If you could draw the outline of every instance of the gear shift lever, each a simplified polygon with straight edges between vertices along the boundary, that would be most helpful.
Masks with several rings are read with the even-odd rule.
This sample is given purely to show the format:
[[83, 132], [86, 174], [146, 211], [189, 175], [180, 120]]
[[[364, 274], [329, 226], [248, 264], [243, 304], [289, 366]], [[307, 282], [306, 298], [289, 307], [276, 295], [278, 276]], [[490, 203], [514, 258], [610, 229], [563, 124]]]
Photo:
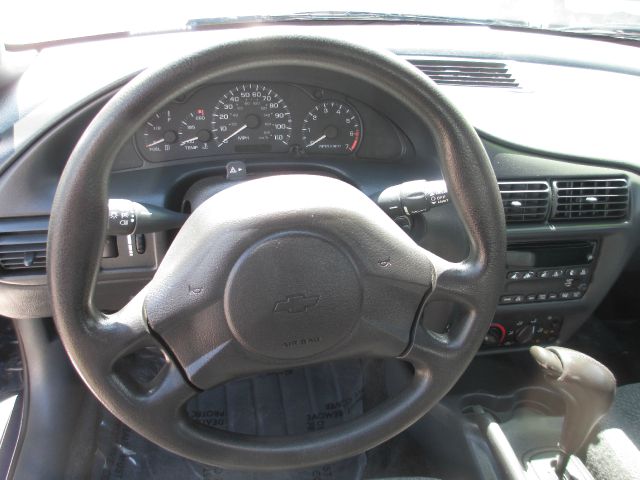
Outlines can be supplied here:
[[556, 472], [559, 478], [562, 478], [571, 455], [577, 453], [588, 438], [597, 423], [608, 411], [614, 398], [616, 386], [615, 378], [609, 369], [589, 356], [570, 349], [559, 347], [552, 347], [544, 348], [537, 346], [532, 346], [530, 351], [535, 360], [543, 369], [546, 376], [563, 397], [566, 409], [559, 446], [561, 452], [557, 462]]

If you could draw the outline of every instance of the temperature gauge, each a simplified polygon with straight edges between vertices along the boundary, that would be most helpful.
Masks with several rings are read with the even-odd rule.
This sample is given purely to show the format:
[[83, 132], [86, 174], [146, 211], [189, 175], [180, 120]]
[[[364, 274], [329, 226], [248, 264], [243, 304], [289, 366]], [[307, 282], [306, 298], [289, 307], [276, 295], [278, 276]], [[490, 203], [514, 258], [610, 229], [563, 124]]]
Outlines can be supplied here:
[[187, 151], [209, 150], [209, 143], [212, 139], [212, 133], [209, 126], [207, 117], [203, 108], [198, 108], [188, 114], [180, 123], [178, 134], [178, 146]]

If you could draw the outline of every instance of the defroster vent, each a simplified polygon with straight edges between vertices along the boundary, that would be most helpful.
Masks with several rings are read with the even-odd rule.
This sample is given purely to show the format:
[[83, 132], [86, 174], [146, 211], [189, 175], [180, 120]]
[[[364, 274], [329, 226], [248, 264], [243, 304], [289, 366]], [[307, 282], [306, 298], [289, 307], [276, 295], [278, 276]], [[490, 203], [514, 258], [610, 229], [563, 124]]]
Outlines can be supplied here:
[[438, 84], [445, 85], [480, 87], [519, 88], [519, 83], [510, 71], [508, 65], [502, 62], [493, 62], [477, 60], [427, 59], [414, 58], [408, 57], [409, 61]]

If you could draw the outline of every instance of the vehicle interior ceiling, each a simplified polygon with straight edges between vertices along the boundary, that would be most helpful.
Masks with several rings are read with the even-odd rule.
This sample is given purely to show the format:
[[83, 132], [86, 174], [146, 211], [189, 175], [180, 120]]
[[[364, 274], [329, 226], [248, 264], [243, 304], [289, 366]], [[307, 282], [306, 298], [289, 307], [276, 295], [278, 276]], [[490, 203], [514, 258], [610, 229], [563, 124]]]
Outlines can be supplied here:
[[[476, 26], [357, 23], [279, 25], [156, 34], [42, 45], [37, 50], [6, 47], [0, 59], [0, 360], [1, 474], [7, 478], [383, 479], [424, 477], [450, 479], [553, 478], [558, 448], [571, 434], [566, 426], [575, 421], [586, 430], [567, 459], [571, 478], [638, 478], [640, 424], [609, 405], [606, 369], [614, 374], [619, 394], [640, 381], [640, 161], [637, 147], [640, 76], [640, 48], [631, 44], [520, 30]], [[150, 87], [165, 64], [180, 58], [192, 59], [173, 68], [198, 70], [192, 53], [244, 40], [303, 34], [387, 53], [426, 80], [474, 130], [495, 175], [500, 211], [492, 215], [506, 237], [498, 290], [490, 289], [478, 312], [495, 303], [469, 358], [425, 415], [386, 436], [365, 452], [321, 464], [292, 454], [289, 469], [266, 455], [236, 465], [210, 466], [201, 454], [185, 455], [151, 425], [170, 421], [158, 415], [144, 432], [119, 410], [73, 352], [77, 345], [57, 314], [67, 308], [52, 293], [91, 288], [94, 310], [117, 316], [145, 296], [145, 325], [151, 339], [127, 348], [101, 381], [125, 385], [141, 419], [145, 418], [141, 390], [175, 367], [197, 393], [184, 406], [185, 415], [200, 428], [234, 432], [240, 438], [293, 435], [320, 435], [383, 410], [412, 386], [420, 369], [405, 350], [389, 356], [373, 347], [330, 357], [318, 346], [349, 330], [326, 319], [326, 312], [383, 305], [394, 294], [418, 300], [409, 306], [407, 342], [414, 342], [416, 328], [451, 339], [468, 314], [464, 305], [450, 297], [428, 301], [396, 279], [353, 301], [351, 286], [373, 284], [378, 272], [350, 281], [350, 274], [364, 270], [356, 250], [365, 251], [377, 236], [354, 233], [370, 223], [392, 229], [385, 236], [410, 251], [414, 244], [449, 262], [464, 262], [478, 249], [468, 218], [489, 213], [494, 186], [486, 184], [486, 201], [473, 210], [446, 159], [466, 152], [445, 149], [438, 117], [427, 130], [418, 108], [376, 79], [320, 64], [268, 61], [204, 78], [198, 83], [155, 94]], [[198, 348], [222, 333], [201, 328], [217, 310], [224, 310], [233, 337], [247, 350], [269, 359], [269, 366], [244, 372], [225, 357], [214, 368], [235, 371], [224, 384], [207, 383]], [[84, 215], [81, 193], [56, 198], [57, 187], [85, 177], [79, 160], [105, 139], [87, 137], [120, 130], [109, 139], [118, 144], [108, 179], [108, 215], [88, 204]], [[82, 247], [83, 234], [104, 236], [97, 278], [69, 288], [55, 274], [68, 264], [90, 273], [92, 263], [78, 263], [93, 250]], [[212, 306], [183, 305], [172, 289], [179, 284], [189, 299], [202, 299], [216, 281], [227, 287]], [[570, 370], [588, 366], [563, 348], [582, 353], [605, 365], [573, 376], [579, 386], [561, 385]], [[318, 192], [327, 192], [317, 211], [339, 212], [331, 222], [299, 213], [315, 204]], [[169, 99], [137, 126], [132, 119], [163, 94]], [[269, 325], [237, 320], [239, 315], [255, 318], [265, 295]], [[376, 258], [376, 268], [396, 269], [396, 250]], [[315, 319], [321, 327], [312, 333], [279, 333]], [[299, 230], [348, 232], [333, 243]], [[289, 187], [301, 195], [299, 205], [282, 206], [278, 201]], [[199, 284], [192, 280], [211, 258], [217, 262]], [[608, 427], [623, 431], [631, 445], [604, 435]], [[418, 272], [419, 256], [402, 263], [402, 272]], [[112, 110], [123, 123], [98, 128]], [[103, 189], [97, 180], [77, 187], [89, 193]], [[110, 349], [106, 341], [92, 344], [97, 358]], [[61, 206], [80, 213], [73, 225]], [[599, 377], [593, 391], [580, 378]], [[365, 195], [383, 215], [368, 212]], [[87, 312], [80, 300], [67, 311]], [[271, 339], [284, 351], [276, 361]], [[173, 336], [177, 329], [189, 330], [193, 337]], [[353, 216], [340, 201], [355, 202]], [[75, 172], [63, 172], [71, 156]], [[163, 319], [179, 316], [178, 328]], [[277, 219], [266, 228], [260, 216]], [[348, 234], [361, 240], [346, 247]], [[394, 303], [389, 315], [405, 311]]]

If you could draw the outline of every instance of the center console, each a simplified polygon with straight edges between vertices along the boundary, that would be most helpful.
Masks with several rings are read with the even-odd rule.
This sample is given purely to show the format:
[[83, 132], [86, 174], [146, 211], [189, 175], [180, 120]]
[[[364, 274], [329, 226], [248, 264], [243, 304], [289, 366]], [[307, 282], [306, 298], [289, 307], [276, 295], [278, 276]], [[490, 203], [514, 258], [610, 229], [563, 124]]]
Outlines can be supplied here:
[[483, 349], [553, 343], [558, 339], [563, 323], [563, 309], [559, 307], [581, 299], [589, 289], [592, 279], [598, 253], [598, 241], [568, 241], [566, 242], [535, 242], [510, 244], [507, 253], [507, 264], [505, 270], [505, 284], [499, 301], [502, 307], [536, 304], [536, 309], [512, 309], [499, 308], [483, 343]]

